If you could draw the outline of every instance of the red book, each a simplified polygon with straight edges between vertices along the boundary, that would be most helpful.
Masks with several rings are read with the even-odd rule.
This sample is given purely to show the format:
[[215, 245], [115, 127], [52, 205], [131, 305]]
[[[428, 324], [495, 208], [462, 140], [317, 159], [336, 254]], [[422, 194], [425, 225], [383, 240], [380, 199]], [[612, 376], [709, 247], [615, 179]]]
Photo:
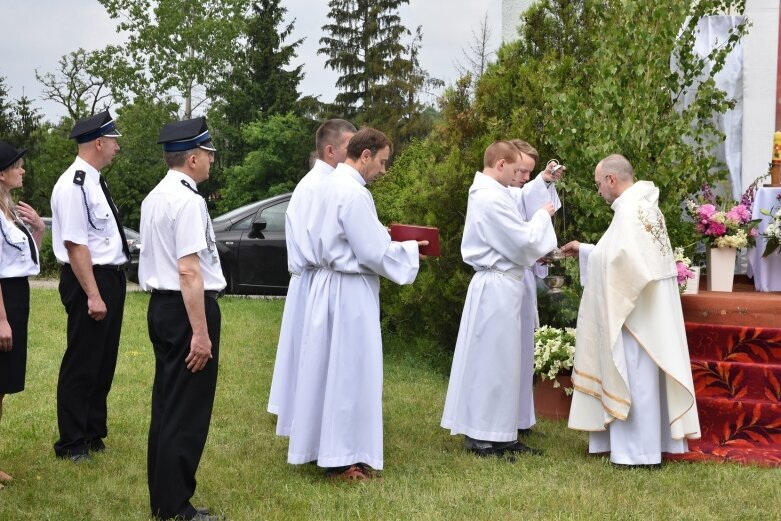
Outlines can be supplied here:
[[391, 224], [390, 229], [390, 236], [393, 241], [401, 241], [414, 240], [419, 241], [426, 240], [430, 243], [426, 246], [420, 246], [419, 250], [421, 254], [429, 256], [440, 256], [440, 249], [439, 230], [437, 227], [400, 224]]

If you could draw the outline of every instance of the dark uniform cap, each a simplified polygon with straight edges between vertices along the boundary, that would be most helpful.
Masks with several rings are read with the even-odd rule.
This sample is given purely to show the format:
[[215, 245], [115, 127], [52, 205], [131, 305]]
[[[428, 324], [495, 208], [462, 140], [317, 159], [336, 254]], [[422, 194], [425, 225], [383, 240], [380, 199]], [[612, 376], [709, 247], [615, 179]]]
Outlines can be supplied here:
[[208, 151], [215, 152], [216, 150], [211, 140], [206, 122], [206, 118], [202, 116], [194, 119], [173, 122], [167, 124], [161, 129], [157, 144], [163, 144], [164, 152], [176, 152], [200, 148]]
[[9, 144], [4, 142], [0, 141], [0, 171], [4, 170], [12, 165], [26, 153], [28, 149], [17, 149]]
[[101, 137], [123, 137], [116, 129], [115, 123], [108, 110], [104, 111], [93, 116], [78, 120], [71, 131], [70, 138], [75, 138], [78, 144], [83, 144]]

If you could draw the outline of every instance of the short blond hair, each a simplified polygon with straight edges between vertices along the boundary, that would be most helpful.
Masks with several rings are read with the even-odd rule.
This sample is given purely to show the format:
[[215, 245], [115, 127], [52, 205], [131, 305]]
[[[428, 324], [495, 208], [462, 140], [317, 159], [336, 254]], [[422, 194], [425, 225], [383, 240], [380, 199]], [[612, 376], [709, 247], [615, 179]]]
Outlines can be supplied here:
[[539, 154], [537, 150], [527, 142], [523, 140], [519, 139], [513, 139], [509, 141], [521, 152], [526, 155], [531, 157], [535, 162], [535, 164], [539, 162]]
[[503, 159], [508, 162], [516, 162], [521, 158], [519, 149], [508, 141], [500, 140], [502, 141], [497, 141], [488, 146], [484, 154], [484, 168], [494, 168], [497, 162]]

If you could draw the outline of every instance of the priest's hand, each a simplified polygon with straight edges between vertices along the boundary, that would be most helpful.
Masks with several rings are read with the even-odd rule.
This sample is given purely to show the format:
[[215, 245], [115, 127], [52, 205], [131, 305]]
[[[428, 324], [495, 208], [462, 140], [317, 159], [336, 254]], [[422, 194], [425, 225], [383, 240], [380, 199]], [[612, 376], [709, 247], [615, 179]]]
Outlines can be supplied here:
[[552, 203], [548, 202], [547, 202], [540, 208], [545, 211], [550, 215], [548, 216], [553, 216], [556, 210]]
[[578, 241], [571, 241], [560, 248], [565, 257], [572, 257], [577, 256], [579, 252], [579, 248], [581, 243]]
[[[420, 240], [422, 241], [417, 241], [420, 250], [421, 245], [422, 246], [427, 246], [429, 245], [429, 241], [425, 240]], [[419, 256], [420, 260], [424, 260], [428, 258], [428, 256], [419, 253]]]

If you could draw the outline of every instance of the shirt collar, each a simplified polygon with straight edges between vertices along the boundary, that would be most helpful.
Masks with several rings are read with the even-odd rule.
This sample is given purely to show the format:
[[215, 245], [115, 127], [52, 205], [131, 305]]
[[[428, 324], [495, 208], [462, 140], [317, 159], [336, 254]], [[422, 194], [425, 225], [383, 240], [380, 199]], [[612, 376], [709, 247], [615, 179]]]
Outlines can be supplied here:
[[319, 159], [317, 159], [314, 166], [314, 169], [322, 172], [329, 173], [333, 171], [335, 167], [333, 167], [327, 163]]
[[366, 182], [358, 171], [352, 167], [344, 163], [337, 164], [337, 169], [343, 171], [355, 180], [360, 183], [361, 186], [365, 186]]
[[87, 176], [95, 183], [99, 183], [100, 176], [100, 172], [91, 165], [85, 160], [81, 157], [77, 156], [74, 162], [75, 170], [81, 170], [85, 172]]
[[494, 178], [479, 171], [475, 175], [475, 176], [471, 191], [484, 188], [498, 190], [506, 194], [510, 194], [510, 189], [500, 183]]
[[651, 204], [658, 205], [659, 189], [650, 181], [643, 180], [635, 182], [629, 187], [612, 203], [611, 207], [614, 212], [623, 204], [632, 204], [633, 201], [638, 202], [642, 199]]
[[197, 191], [197, 184], [195, 180], [183, 172], [172, 169], [169, 169], [165, 177], [177, 183], [184, 181], [190, 186]]

